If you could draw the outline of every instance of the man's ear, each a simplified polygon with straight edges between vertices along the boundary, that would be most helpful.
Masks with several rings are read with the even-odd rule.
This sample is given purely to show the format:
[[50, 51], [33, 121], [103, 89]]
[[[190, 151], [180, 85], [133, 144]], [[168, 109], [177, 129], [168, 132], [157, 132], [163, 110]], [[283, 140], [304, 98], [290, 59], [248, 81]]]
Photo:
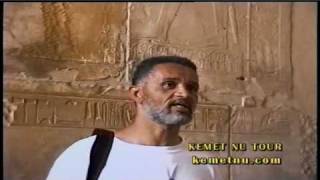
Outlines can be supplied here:
[[140, 104], [143, 102], [143, 90], [141, 86], [130, 86], [129, 89], [129, 97], [137, 103]]

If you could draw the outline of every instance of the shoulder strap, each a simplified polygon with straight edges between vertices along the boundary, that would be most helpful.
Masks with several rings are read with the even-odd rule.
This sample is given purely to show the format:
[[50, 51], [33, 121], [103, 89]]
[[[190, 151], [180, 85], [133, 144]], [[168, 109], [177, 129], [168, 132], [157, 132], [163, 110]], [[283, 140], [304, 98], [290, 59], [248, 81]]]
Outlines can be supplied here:
[[96, 135], [97, 136], [93, 145], [91, 149], [90, 156], [90, 161], [88, 170], [87, 175], [87, 179], [85, 180], [98, 180], [98, 178], [102, 170], [106, 164], [112, 145], [114, 137], [114, 132], [102, 129], [97, 128], [96, 130], [95, 128], [92, 135]]

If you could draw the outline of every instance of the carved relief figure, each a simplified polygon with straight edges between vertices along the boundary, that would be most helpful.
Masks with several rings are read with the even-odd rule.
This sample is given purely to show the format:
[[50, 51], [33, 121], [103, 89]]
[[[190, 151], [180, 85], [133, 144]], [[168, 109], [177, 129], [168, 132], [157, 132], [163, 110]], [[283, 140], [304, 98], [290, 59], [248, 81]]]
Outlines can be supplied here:
[[3, 124], [6, 128], [6, 126], [10, 126], [11, 124], [11, 122], [12, 124], [14, 120], [14, 116], [16, 109], [17, 111], [17, 105], [14, 104], [7, 99], [4, 99], [3, 102]]

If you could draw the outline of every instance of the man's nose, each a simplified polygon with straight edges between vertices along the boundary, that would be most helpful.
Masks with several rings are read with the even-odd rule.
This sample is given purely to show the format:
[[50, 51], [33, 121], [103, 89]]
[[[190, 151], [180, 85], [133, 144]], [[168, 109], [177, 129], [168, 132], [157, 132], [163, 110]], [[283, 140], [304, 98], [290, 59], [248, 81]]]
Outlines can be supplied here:
[[176, 90], [176, 95], [180, 97], [187, 97], [191, 94], [190, 93], [187, 88], [183, 85], [179, 85], [177, 91]]

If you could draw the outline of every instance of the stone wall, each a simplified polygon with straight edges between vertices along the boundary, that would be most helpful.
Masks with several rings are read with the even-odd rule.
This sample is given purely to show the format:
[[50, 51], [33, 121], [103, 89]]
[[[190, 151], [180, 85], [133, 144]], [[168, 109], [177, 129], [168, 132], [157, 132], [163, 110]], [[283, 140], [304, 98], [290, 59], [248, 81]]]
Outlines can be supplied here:
[[[11, 3], [4, 4], [4, 118], [4, 165], [5, 179], [15, 180], [26, 179], [40, 180], [45, 178], [53, 162], [64, 149], [80, 138], [87, 137], [95, 126], [110, 129], [118, 129], [130, 124], [134, 115], [134, 108], [127, 97], [126, 92], [132, 72], [136, 64], [144, 58], [156, 55], [179, 55], [189, 57], [198, 66], [200, 78], [200, 101], [192, 123], [183, 127], [182, 135], [186, 141], [203, 143], [209, 142], [244, 143], [248, 145], [248, 150], [239, 152], [228, 150], [219, 153], [213, 152], [211, 156], [272, 157], [282, 157], [282, 165], [225, 165], [217, 166], [217, 172], [225, 179], [231, 180], [272, 179], [308, 180], [316, 178], [315, 152], [316, 114], [315, 92], [316, 56], [316, 3], [310, 3], [170, 3]], [[283, 152], [252, 151], [249, 147], [250, 143], [283, 143]]]

